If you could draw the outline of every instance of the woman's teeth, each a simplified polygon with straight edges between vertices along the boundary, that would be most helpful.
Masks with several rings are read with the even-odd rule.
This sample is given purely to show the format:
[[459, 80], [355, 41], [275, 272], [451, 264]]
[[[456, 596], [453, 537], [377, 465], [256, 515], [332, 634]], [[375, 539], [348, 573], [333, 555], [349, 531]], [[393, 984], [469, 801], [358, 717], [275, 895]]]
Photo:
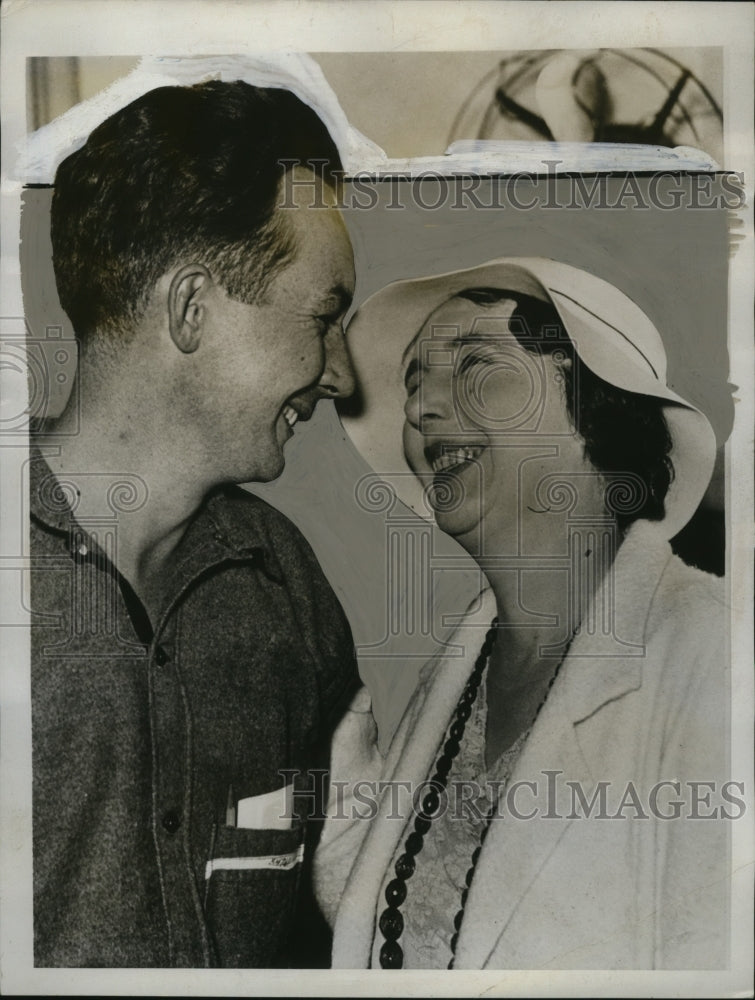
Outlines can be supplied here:
[[432, 462], [432, 467], [433, 473], [444, 471], [464, 463], [476, 459], [483, 449], [480, 447], [464, 447], [466, 448], [445, 449], [443, 453]]
[[282, 410], [283, 415], [290, 428], [292, 428], [298, 419], [298, 414], [290, 405], [286, 404]]

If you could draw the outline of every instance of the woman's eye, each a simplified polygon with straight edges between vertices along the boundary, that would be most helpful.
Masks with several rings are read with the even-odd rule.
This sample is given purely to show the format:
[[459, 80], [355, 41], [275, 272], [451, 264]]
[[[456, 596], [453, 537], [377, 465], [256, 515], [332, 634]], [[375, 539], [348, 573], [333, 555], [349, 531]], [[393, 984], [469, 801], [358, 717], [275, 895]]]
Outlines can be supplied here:
[[420, 365], [418, 360], [415, 358], [410, 361], [404, 374], [404, 385], [407, 397], [412, 396], [418, 389], [420, 382]]
[[467, 354], [458, 360], [454, 374], [458, 376], [463, 374], [470, 369], [477, 365], [494, 365], [496, 362], [496, 354], [492, 351], [476, 351]]
[[411, 397], [417, 390], [419, 386], [419, 378], [417, 375], [413, 375], [405, 381], [405, 388], [407, 397]]

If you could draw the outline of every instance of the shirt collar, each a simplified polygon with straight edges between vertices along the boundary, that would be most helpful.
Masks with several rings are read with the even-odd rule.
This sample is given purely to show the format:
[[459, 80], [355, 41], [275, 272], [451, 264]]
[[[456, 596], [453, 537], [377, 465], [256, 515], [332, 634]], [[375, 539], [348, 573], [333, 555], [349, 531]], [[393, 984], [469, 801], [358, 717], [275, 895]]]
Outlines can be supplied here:
[[[169, 574], [177, 584], [217, 563], [232, 559], [257, 558], [267, 575], [280, 581], [281, 570], [259, 508], [266, 506], [264, 502], [237, 487], [227, 487], [213, 492], [198, 510], [177, 547]], [[67, 536], [73, 531], [79, 536], [86, 532], [86, 523], [80, 525], [75, 517], [79, 497], [74, 475], [60, 477], [50, 469], [45, 456], [33, 443], [30, 450], [29, 477], [30, 512], [34, 518], [52, 532]]]
[[78, 501], [75, 485], [69, 481], [55, 476], [45, 458], [36, 445], [32, 445], [30, 449], [29, 476], [29, 489], [30, 511], [34, 518], [53, 531], [68, 534], [75, 519], [74, 514]]

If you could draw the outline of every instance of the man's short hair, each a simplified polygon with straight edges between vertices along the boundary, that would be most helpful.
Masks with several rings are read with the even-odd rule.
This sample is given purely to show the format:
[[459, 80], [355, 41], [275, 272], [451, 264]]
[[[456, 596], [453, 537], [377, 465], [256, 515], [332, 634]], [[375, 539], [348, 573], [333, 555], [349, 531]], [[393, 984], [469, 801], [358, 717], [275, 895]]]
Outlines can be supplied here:
[[81, 339], [99, 329], [125, 334], [137, 321], [159, 276], [186, 259], [205, 264], [232, 297], [244, 302], [259, 302], [271, 278], [295, 255], [293, 235], [275, 204], [285, 168], [279, 161], [317, 162], [316, 172], [334, 185], [342, 168], [337, 148], [317, 114], [288, 90], [258, 88], [245, 83], [212, 81], [188, 87], [163, 87], [148, 92], [100, 124], [83, 147], [66, 158], [57, 169], [52, 206], [53, 261], [60, 302]]

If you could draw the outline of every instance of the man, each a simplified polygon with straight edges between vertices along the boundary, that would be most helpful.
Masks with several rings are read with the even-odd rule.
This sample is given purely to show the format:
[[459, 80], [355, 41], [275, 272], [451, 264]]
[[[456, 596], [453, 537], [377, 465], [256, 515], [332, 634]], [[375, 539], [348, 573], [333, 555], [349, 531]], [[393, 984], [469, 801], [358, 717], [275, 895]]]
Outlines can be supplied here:
[[[104, 122], [57, 170], [52, 210], [53, 260], [60, 301], [73, 323], [79, 344], [78, 402], [35, 436], [31, 476], [33, 814], [34, 836], [35, 964], [43, 966], [267, 966], [293, 964], [295, 918], [312, 850], [302, 803], [316, 809], [323, 789], [315, 768], [325, 760], [329, 734], [358, 682], [348, 622], [306, 542], [282, 515], [233, 484], [277, 478], [297, 420], [309, 418], [318, 400], [350, 394], [354, 379], [341, 325], [355, 283], [350, 243], [336, 205], [337, 150], [318, 116], [290, 93], [232, 82], [152, 90]], [[291, 211], [281, 208], [284, 179]]]

